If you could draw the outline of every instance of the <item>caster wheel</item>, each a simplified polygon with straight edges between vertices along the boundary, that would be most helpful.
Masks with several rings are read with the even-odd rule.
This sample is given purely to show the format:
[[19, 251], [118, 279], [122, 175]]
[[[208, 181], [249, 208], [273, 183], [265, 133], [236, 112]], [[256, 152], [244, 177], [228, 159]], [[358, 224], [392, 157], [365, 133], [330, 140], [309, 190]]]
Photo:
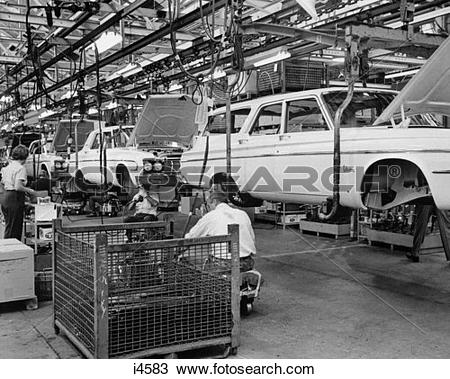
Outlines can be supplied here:
[[238, 351], [238, 348], [236, 347], [232, 347], [230, 350], [230, 355], [234, 355], [233, 356], [237, 355]]
[[249, 314], [252, 310], [252, 304], [248, 302], [248, 301], [247, 297], [243, 297], [241, 300], [240, 305], [240, 311], [241, 315], [245, 316]]
[[59, 335], [61, 332], [60, 328], [58, 326], [54, 325], [54, 331], [56, 335]]
[[164, 359], [178, 359], [178, 354], [176, 353], [171, 353], [164, 355]]

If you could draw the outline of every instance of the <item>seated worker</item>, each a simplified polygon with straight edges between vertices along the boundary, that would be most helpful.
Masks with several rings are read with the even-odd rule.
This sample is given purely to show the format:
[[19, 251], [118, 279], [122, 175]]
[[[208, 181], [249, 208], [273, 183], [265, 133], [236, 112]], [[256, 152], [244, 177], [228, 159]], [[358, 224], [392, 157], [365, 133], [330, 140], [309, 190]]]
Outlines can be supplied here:
[[[157, 207], [159, 203], [155, 193], [152, 193], [147, 189], [140, 187], [139, 191], [133, 198], [128, 208], [128, 211], [136, 210], [134, 215], [125, 217], [124, 221], [125, 223], [144, 222], [150, 222], [158, 220], [157, 215]], [[129, 241], [131, 241], [132, 230], [127, 230], [127, 236]]]
[[209, 236], [224, 235], [228, 233], [228, 224], [239, 224], [240, 260], [240, 268], [241, 272], [249, 271], [253, 269], [254, 265], [254, 261], [253, 257], [256, 253], [255, 241], [255, 237], [250, 218], [247, 213], [239, 209], [233, 208], [228, 205], [228, 196], [222, 189], [221, 184], [213, 184], [209, 193], [208, 203], [211, 209], [208, 213], [204, 215], [190, 231], [186, 234], [185, 238], [193, 238]]

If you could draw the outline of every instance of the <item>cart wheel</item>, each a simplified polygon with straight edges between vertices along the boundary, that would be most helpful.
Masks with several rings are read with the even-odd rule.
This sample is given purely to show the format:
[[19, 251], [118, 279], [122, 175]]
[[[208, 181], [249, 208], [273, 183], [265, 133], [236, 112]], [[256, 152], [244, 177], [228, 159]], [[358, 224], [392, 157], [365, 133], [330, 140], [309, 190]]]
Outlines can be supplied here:
[[234, 355], [233, 356], [237, 355], [238, 351], [238, 348], [236, 347], [231, 347], [230, 350], [230, 355]]
[[164, 359], [178, 359], [178, 354], [176, 353], [171, 353], [164, 355]]
[[241, 298], [240, 305], [240, 313], [245, 316], [250, 314], [252, 310], [252, 304], [246, 296], [245, 296]]
[[54, 331], [56, 335], [59, 335], [61, 331], [59, 327], [55, 325], [54, 326]]

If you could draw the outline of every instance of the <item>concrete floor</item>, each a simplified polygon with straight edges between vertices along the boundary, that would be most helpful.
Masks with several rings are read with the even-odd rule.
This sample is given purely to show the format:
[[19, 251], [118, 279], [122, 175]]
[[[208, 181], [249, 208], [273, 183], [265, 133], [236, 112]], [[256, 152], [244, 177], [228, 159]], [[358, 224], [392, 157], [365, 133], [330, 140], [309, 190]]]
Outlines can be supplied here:
[[[421, 257], [421, 263], [410, 263], [401, 252], [394, 252], [382, 247], [370, 247], [364, 244], [302, 234], [296, 229], [281, 230], [270, 225], [257, 223], [255, 229], [258, 250], [257, 269], [263, 274], [265, 282], [260, 299], [255, 302], [254, 312], [242, 320], [241, 346], [237, 358], [449, 358], [450, 344], [450, 323], [447, 318], [450, 313], [450, 266], [446, 261], [443, 253], [430, 254]], [[0, 305], [0, 358], [80, 358], [79, 354], [64, 337], [54, 335], [51, 321], [52, 315], [51, 302], [41, 303], [37, 311], [22, 311], [19, 304]], [[177, 217], [176, 230], [183, 230], [184, 217]], [[95, 223], [99, 220], [89, 219], [88, 223]], [[77, 219], [76, 223], [85, 222]]]

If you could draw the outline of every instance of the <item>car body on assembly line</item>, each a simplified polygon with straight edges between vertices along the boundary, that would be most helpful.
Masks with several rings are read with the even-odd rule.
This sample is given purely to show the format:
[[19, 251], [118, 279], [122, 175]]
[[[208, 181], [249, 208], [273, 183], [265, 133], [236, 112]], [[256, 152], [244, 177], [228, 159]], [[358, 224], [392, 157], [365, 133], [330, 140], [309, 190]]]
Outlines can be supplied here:
[[105, 176], [102, 167], [106, 167], [106, 185], [122, 188], [122, 192], [133, 194], [140, 184], [151, 184], [159, 187], [159, 191], [173, 191], [178, 181], [179, 165], [181, 154], [197, 131], [197, 127], [194, 121], [197, 107], [190, 98], [182, 95], [156, 95], [149, 97], [135, 126], [114, 126], [102, 128], [103, 140], [103, 147], [106, 152], [106, 165], [100, 165], [100, 159], [105, 160], [104, 155], [100, 155], [100, 130], [95, 130], [89, 135], [84, 146], [78, 155], [78, 168], [72, 158], [70, 165], [70, 171], [75, 178], [78, 187], [84, 190], [90, 187], [103, 185]]
[[53, 136], [51, 140], [45, 139], [35, 139], [29, 146], [30, 154], [25, 163], [25, 167], [27, 172], [27, 176], [34, 179], [42, 175], [53, 179], [57, 179], [68, 174], [69, 156], [75, 153], [75, 151], [82, 148], [87, 138], [88, 134], [98, 126], [98, 121], [88, 120], [74, 119], [72, 120], [60, 120]]
[[[433, 199], [440, 209], [450, 209], [450, 129], [445, 127], [445, 117], [450, 111], [450, 93], [447, 86], [450, 81], [450, 69], [441, 63], [450, 60], [450, 47], [448, 39], [400, 94], [389, 90], [369, 88], [355, 88], [351, 102], [342, 114], [340, 130], [340, 205], [353, 208], [365, 207], [382, 210], [410, 202]], [[323, 204], [333, 197], [334, 118], [337, 110], [347, 96], [346, 88], [327, 88], [269, 96], [231, 105], [231, 174], [237, 192], [229, 194], [231, 199], [240, 198], [241, 205], [254, 200], [263, 200], [316, 204]], [[188, 182], [194, 185], [207, 186], [209, 178], [226, 178], [226, 160], [225, 107], [213, 112], [203, 133], [195, 139], [193, 148], [183, 153], [181, 172]]]

